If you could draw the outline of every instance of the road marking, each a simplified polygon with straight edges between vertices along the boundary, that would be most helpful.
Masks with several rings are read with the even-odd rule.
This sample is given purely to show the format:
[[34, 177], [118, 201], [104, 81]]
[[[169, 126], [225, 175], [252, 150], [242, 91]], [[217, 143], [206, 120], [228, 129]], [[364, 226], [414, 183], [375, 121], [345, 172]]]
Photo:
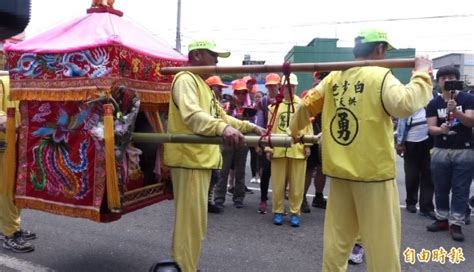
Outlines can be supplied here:
[[0, 268], [2, 266], [19, 271], [24, 271], [45, 272], [51, 272], [55, 270], [46, 267], [23, 260], [19, 259], [9, 256], [1, 254], [0, 255]]

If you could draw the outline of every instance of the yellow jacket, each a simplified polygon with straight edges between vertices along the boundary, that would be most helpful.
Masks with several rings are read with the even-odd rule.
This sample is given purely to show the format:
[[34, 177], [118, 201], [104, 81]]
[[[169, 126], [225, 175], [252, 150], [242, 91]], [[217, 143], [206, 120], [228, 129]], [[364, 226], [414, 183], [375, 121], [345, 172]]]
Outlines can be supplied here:
[[[0, 77], [0, 116], [6, 116], [7, 108], [12, 107], [17, 107], [17, 103], [14, 102], [9, 99], [9, 91], [10, 87], [9, 82], [9, 76], [7, 75], [3, 75], [1, 76]], [[2, 132], [0, 132], [0, 151], [3, 151], [5, 138], [5, 134]], [[17, 113], [17, 120], [19, 120], [19, 117]]]
[[304, 98], [302, 106], [298, 108], [290, 124], [290, 132], [294, 138], [298, 134], [298, 130], [306, 125], [309, 116], [314, 116], [322, 112], [323, 149], [323, 171], [326, 175], [342, 179], [368, 182], [394, 179], [396, 174], [393, 135], [393, 127], [390, 116], [402, 118], [410, 116], [429, 102], [431, 96], [432, 84], [428, 73], [418, 72], [413, 74], [410, 83], [405, 86], [394, 77], [388, 69], [379, 67], [357, 67], [344, 71], [332, 72]]
[[[284, 100], [279, 106], [274, 125], [271, 132], [275, 134], [286, 134], [291, 116], [295, 113], [290, 112], [292, 109], [290, 101]], [[290, 145], [292, 146], [287, 148], [283, 147], [273, 147], [275, 148], [266, 147], [264, 151], [273, 153], [273, 158], [286, 158], [301, 159], [305, 159], [304, 152], [304, 145], [300, 143]], [[301, 132], [301, 134], [308, 135], [313, 135], [313, 131], [311, 123], [308, 123]], [[268, 106], [268, 107], [268, 116], [267, 120], [270, 120], [276, 107], [273, 105]], [[300, 98], [294, 95], [293, 100], [295, 110], [301, 102]]]
[[[226, 126], [230, 125], [244, 133], [253, 131], [256, 126], [246, 121], [241, 121], [227, 115], [216, 99], [213, 92], [202, 78], [189, 72], [181, 72], [176, 75], [172, 84], [172, 89], [171, 98], [169, 103], [168, 122], [167, 129], [168, 133], [179, 134], [196, 134], [206, 136], [221, 136]], [[222, 164], [222, 159], [219, 145], [197, 144], [177, 144], [165, 143], [164, 160], [165, 165], [172, 167], [195, 169], [220, 169]]]

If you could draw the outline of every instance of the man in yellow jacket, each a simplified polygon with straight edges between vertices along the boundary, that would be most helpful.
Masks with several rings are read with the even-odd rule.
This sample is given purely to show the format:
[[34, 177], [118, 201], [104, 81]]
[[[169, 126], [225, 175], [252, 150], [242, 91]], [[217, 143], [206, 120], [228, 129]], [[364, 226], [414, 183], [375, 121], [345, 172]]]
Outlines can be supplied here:
[[[4, 192], [0, 192], [0, 240], [3, 240], [3, 247], [14, 252], [23, 253], [34, 251], [34, 246], [30, 243], [25, 240], [36, 239], [36, 234], [30, 231], [24, 230], [20, 228], [20, 210], [14, 205], [12, 193]], [[14, 103], [9, 100], [9, 80], [8, 75], [0, 75], [0, 186], [2, 186], [5, 181], [4, 173], [5, 175], [4, 163], [5, 165], [4, 153], [6, 144], [5, 141], [5, 136], [6, 110], [9, 107], [15, 107]], [[8, 143], [12, 145], [16, 143]]]
[[[184, 272], [197, 270], [201, 247], [201, 243], [205, 236], [207, 229], [207, 199], [212, 169], [221, 169], [222, 159], [219, 145], [193, 144], [171, 144], [165, 144], [164, 163], [171, 168], [171, 176], [173, 185], [175, 204], [175, 222], [173, 240], [172, 257]], [[168, 132], [178, 134], [195, 134], [207, 136], [222, 136], [226, 145], [237, 146], [244, 145], [244, 138], [242, 133], [253, 132], [263, 136], [265, 130], [246, 121], [241, 121], [227, 115], [220, 105], [212, 91], [204, 80], [210, 75], [198, 75], [188, 72], [181, 72], [176, 75], [173, 82], [168, 117]], [[189, 66], [199, 66], [216, 65], [219, 57], [228, 57], [231, 53], [218, 49], [212, 41], [193, 41], [188, 48]]]
[[[271, 161], [271, 173], [273, 185], [272, 210], [273, 216], [273, 223], [276, 225], [282, 225], [284, 220], [284, 201], [285, 197], [286, 181], [288, 181], [289, 190], [288, 199], [290, 215], [290, 226], [299, 228], [300, 224], [301, 205], [304, 197], [304, 189], [306, 166], [306, 160], [310, 153], [310, 145], [304, 145], [300, 143], [296, 143], [288, 147], [266, 147], [267, 158]], [[292, 73], [289, 77], [290, 89], [288, 87], [284, 75], [281, 82], [284, 88], [284, 98], [277, 111], [275, 121], [272, 128], [272, 133], [282, 134], [287, 132], [290, 119], [296, 107], [300, 102], [300, 99], [295, 93], [298, 82], [296, 75]], [[267, 120], [270, 120], [275, 111], [275, 105], [270, 105]], [[312, 126], [308, 123], [304, 130], [303, 134], [312, 135]]]
[[[316, 116], [322, 112], [323, 136], [322, 140], [323, 172], [332, 179], [325, 218], [324, 234], [323, 271], [346, 271], [349, 254], [359, 234], [366, 250], [368, 271], [400, 271], [400, 239], [401, 234], [399, 198], [395, 177], [396, 173], [392, 123], [390, 117], [407, 117], [428, 104], [431, 96], [432, 84], [428, 72], [431, 66], [431, 61], [423, 57], [416, 57], [414, 71], [409, 84], [402, 85], [391, 73], [389, 69], [378, 67], [356, 67], [343, 71], [332, 72], [306, 96], [290, 122], [290, 133], [294, 139], [298, 138], [300, 129], [307, 126], [310, 116]], [[357, 60], [373, 60], [384, 59], [388, 49], [392, 48], [388, 42], [386, 33], [378, 30], [368, 30], [360, 33], [355, 39], [354, 55]]]

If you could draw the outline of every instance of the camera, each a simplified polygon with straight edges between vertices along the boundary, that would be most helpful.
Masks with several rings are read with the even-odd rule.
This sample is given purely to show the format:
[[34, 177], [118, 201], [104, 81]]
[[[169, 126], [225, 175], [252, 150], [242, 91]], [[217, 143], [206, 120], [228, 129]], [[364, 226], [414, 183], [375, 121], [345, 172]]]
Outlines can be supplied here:
[[447, 91], [462, 90], [464, 87], [464, 82], [462, 81], [445, 81], [444, 84], [444, 90]]
[[233, 96], [228, 94], [223, 94], [222, 96], [222, 100], [228, 102], [232, 101], [233, 100]]

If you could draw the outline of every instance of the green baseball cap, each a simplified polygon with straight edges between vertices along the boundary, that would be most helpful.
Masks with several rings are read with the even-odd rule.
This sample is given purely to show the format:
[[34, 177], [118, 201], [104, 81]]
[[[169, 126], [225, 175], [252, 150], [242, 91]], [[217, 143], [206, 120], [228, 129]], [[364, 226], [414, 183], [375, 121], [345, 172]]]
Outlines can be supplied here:
[[206, 49], [217, 54], [220, 58], [225, 58], [229, 57], [231, 53], [227, 50], [222, 49], [217, 47], [215, 43], [213, 41], [207, 40], [193, 40], [188, 46], [188, 52], [190, 52], [193, 50], [202, 49]]
[[369, 30], [364, 30], [360, 32], [357, 36], [359, 38], [360, 36], [360, 42], [363, 43], [382, 42], [386, 42], [388, 46], [387, 49], [390, 50], [395, 49], [388, 41], [387, 33], [383, 31], [374, 29], [367, 29]]

